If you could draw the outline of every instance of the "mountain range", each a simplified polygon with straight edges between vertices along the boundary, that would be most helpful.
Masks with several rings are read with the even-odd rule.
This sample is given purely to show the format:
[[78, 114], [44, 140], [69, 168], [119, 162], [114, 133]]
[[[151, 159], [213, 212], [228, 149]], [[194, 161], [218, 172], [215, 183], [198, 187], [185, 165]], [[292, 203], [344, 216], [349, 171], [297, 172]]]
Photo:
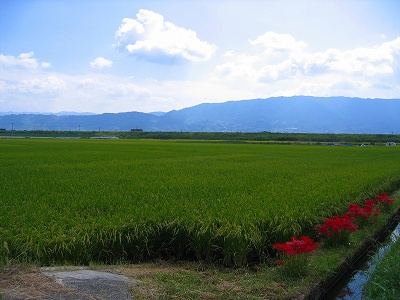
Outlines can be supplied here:
[[264, 99], [240, 100], [221, 103], [205, 103], [179, 110], [175, 110], [165, 113], [149, 113], [135, 112], [92, 114], [39, 114], [25, 113], [0, 115], [0, 128], [8, 130], [18, 130], [107, 131], [128, 131], [132, 129], [142, 129], [146, 131], [182, 131], [205, 132], [259, 132], [263, 131], [276, 132], [338, 133], [400, 133], [400, 99], [373, 99], [342, 97], [326, 97], [294, 96], [292, 97], [276, 97]]

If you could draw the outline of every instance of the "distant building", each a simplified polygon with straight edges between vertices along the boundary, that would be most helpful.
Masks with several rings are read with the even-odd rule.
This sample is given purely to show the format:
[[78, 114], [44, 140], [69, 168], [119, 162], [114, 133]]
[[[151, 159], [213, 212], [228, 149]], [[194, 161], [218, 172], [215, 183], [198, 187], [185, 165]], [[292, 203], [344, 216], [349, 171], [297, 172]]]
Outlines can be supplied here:
[[132, 129], [129, 131], [134, 132], [141, 132], [144, 130], [139, 128], [137, 129]]
[[388, 142], [387, 141], [386, 146], [395, 146], [398, 145], [394, 142]]

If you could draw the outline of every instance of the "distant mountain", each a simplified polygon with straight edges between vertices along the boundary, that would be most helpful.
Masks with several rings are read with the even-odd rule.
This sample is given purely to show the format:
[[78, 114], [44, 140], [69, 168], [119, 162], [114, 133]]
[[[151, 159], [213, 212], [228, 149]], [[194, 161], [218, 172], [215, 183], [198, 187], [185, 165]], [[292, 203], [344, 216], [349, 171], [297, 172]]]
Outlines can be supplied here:
[[319, 97], [296, 96], [292, 97], [284, 97], [226, 102], [217, 104], [202, 104], [192, 107], [170, 112], [164, 115], [164, 119], [169, 119], [163, 125], [170, 130], [205, 131], [234, 131], [253, 132], [266, 131], [277, 132], [346, 133], [391, 133], [400, 131], [400, 99], [369, 99], [338, 97], [329, 97], [325, 98]]
[[14, 130], [49, 130], [72, 131], [76, 131], [80, 130], [85, 131], [127, 131], [133, 128], [147, 128], [157, 121], [158, 117], [150, 114], [135, 112], [128, 112], [124, 113], [109, 113], [93, 115], [63, 115], [59, 116], [55, 115], [33, 114], [21, 114], [0, 116], [0, 128], [4, 128], [10, 130], [12, 125]]
[[95, 113], [87, 112], [73, 112], [63, 111], [55, 113], [50, 113], [32, 112], [12, 112], [8, 111], [10, 112], [0, 112], [0, 116], [7, 115], [14, 115], [19, 114], [19, 115], [23, 114], [27, 114], [32, 115], [32, 114], [49, 115], [63, 116], [66, 115], [95, 115]]
[[339, 133], [400, 133], [400, 99], [369, 99], [342, 97], [325, 97], [296, 96], [234, 101], [230, 101], [223, 103], [206, 103], [165, 113], [142, 113], [138, 112], [110, 113], [95, 115], [69, 115], [17, 114], [0, 116], [0, 128], [20, 130], [82, 130], [127, 131], [140, 128], [146, 131], [223, 131], [259, 132], [261, 131], [280, 132]]
[[149, 112], [149, 114], [156, 115], [156, 116], [160, 116], [165, 114], [165, 112], [157, 111], [155, 112]]
[[95, 115], [95, 113], [87, 112], [74, 112], [64, 111], [60, 111], [62, 112], [54, 113], [54, 115], [60, 116], [77, 115]]

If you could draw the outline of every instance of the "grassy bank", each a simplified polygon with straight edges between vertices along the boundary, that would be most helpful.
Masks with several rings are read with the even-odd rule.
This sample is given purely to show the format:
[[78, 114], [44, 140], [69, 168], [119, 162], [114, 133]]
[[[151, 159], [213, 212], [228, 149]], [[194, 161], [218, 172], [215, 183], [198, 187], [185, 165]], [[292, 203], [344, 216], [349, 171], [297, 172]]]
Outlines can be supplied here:
[[[366, 227], [351, 236], [349, 245], [327, 249], [323, 248], [314, 253], [310, 259], [308, 276], [294, 279], [284, 276], [275, 260], [251, 267], [233, 269], [202, 263], [184, 262], [156, 262], [149, 264], [127, 266], [125, 273], [141, 280], [140, 286], [131, 289], [132, 299], [255, 299], [302, 299], [307, 296], [317, 283], [323, 283], [337, 271], [339, 265], [349, 265], [352, 260], [352, 256], [369, 240], [373, 241], [375, 238], [374, 234], [384, 227], [389, 214], [383, 214], [376, 223]], [[393, 277], [393, 283], [397, 283], [398, 274]], [[380, 298], [369, 298], [372, 299], [396, 299], [398, 298]], [[382, 282], [378, 274], [375, 281]]]
[[363, 297], [367, 300], [381, 300], [379, 299], [390, 300], [399, 299], [400, 281], [400, 275], [399, 271], [400, 267], [400, 239], [396, 239], [398, 241], [389, 243], [390, 249], [382, 258], [378, 256], [376, 266], [372, 272], [369, 278], [367, 283], [364, 288]]
[[[200, 300], [204, 299], [215, 300], [220, 299], [224, 300], [243, 299], [270, 299], [274, 300], [293, 299], [302, 299], [316, 284], [334, 273], [338, 265], [345, 263], [360, 246], [368, 239], [374, 239], [374, 232], [380, 230], [389, 214], [382, 214], [375, 224], [371, 224], [350, 237], [350, 245], [328, 249], [322, 248], [310, 256], [308, 276], [298, 278], [287, 278], [281, 271], [281, 266], [276, 264], [276, 259], [272, 258], [264, 263], [250, 266], [235, 268], [229, 268], [219, 265], [202, 262], [167, 260], [155, 260], [151, 262], [135, 264], [122, 264], [112, 265], [92, 264], [86, 268], [101, 271], [106, 271], [119, 274], [123, 274], [132, 278], [141, 280], [139, 285], [132, 287], [130, 291], [132, 299], [195, 299]], [[38, 270], [34, 265], [19, 267], [12, 265], [7, 265], [0, 269], [0, 294], [12, 290], [13, 295], [18, 295], [27, 299], [31, 295], [20, 278], [29, 278], [31, 282], [25, 282], [27, 286], [31, 286], [33, 279], [37, 287], [41, 286], [41, 296], [51, 292], [56, 288], [40, 282]], [[37, 294], [38, 290], [32, 289], [32, 295]], [[3, 282], [9, 282], [5, 286]]]

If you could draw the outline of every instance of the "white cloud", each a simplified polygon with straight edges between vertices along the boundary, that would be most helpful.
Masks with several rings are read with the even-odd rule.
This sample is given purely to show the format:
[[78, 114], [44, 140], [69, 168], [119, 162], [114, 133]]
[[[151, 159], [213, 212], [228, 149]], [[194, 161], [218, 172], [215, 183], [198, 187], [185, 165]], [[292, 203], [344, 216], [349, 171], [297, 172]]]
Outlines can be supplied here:
[[29, 69], [35, 69], [40, 67], [45, 68], [50, 67], [50, 63], [46, 62], [39, 63], [37, 59], [35, 58], [34, 57], [34, 52], [31, 52], [27, 53], [23, 53], [18, 56], [14, 57], [16, 56], [6, 55], [0, 54], [0, 65], [7, 66], [17, 66]]
[[117, 96], [121, 97], [135, 95], [135, 96], [140, 95], [150, 95], [151, 93], [145, 88], [144, 88], [132, 83], [126, 83], [122, 84], [113, 84], [106, 86], [106, 91], [108, 95], [113, 96]]
[[108, 74], [103, 74], [99, 73], [95, 75], [94, 74], [79, 76], [71, 76], [65, 79], [68, 84], [68, 92], [64, 94], [56, 101], [57, 111], [66, 111], [70, 110], [77, 111], [79, 106], [79, 111], [88, 111], [97, 113], [108, 112], [135, 111], [147, 110], [147, 105], [157, 105], [154, 101], [154, 96], [153, 91], [149, 89], [147, 84], [136, 81], [131, 78], [125, 78]]
[[222, 62], [215, 66], [213, 74], [208, 78], [219, 85], [218, 90], [236, 91], [239, 96], [232, 99], [264, 98], [274, 96], [308, 95], [315, 96], [337, 96], [393, 98], [400, 98], [400, 37], [371, 47], [362, 47], [344, 50], [336, 49], [329, 49], [319, 52], [308, 51], [306, 42], [299, 41], [289, 35], [268, 32], [254, 40], [249, 40], [249, 47], [243, 54], [238, 54], [233, 51], [227, 51], [221, 58]]
[[[31, 111], [42, 112], [51, 111], [54, 103], [69, 93], [67, 82], [63, 79], [61, 74], [50, 74], [40, 71], [27, 72], [24, 70], [14, 70], [14, 78], [10, 78], [3, 81], [0, 80], [0, 102], [3, 110], [10, 111]], [[2, 73], [0, 71], [0, 77], [2, 77]]]
[[400, 38], [382, 44], [371, 48], [358, 48], [344, 51], [336, 49], [327, 49], [326, 51], [313, 53], [307, 52], [307, 43], [299, 41], [287, 34], [281, 34], [268, 32], [254, 40], [249, 41], [252, 46], [262, 46], [262, 50], [252, 55], [244, 54], [235, 54], [231, 51], [226, 52], [223, 57], [227, 62], [217, 65], [213, 77], [221, 80], [244, 81], [252, 80], [256, 82], [274, 82], [282, 80], [294, 80], [298, 78], [302, 78], [309, 81], [311, 77], [326, 75], [340, 75], [341, 77], [356, 78], [379, 78], [376, 76], [389, 76], [395, 72], [395, 68], [399, 65], [400, 51]]
[[267, 53], [275, 54], [283, 52], [289, 52], [292, 54], [305, 52], [308, 44], [302, 41], [297, 41], [295, 38], [288, 34], [281, 34], [269, 31], [258, 37], [254, 40], [249, 40], [251, 45], [260, 45], [264, 47]]
[[113, 62], [110, 60], [106, 59], [102, 57], [97, 57], [96, 59], [89, 63], [92, 68], [100, 69], [104, 68], [108, 68], [112, 66]]
[[270, 65], [266, 65], [259, 70], [258, 75], [258, 80], [261, 82], [269, 82], [297, 76], [301, 72], [301, 68], [296, 62], [291, 59], [287, 59], [277, 64]]
[[393, 74], [393, 63], [395, 59], [398, 60], [400, 47], [400, 38], [393, 41], [384, 43], [378, 46], [371, 48], [359, 48], [345, 51], [341, 51], [336, 49], [329, 49], [322, 53], [318, 53], [312, 54], [304, 65], [305, 72], [311, 74], [316, 70], [327, 72], [342, 72], [347, 74], [351, 74], [363, 76], [371, 76], [389, 74]]
[[223, 57], [233, 57], [234, 55], [234, 51], [231, 50], [226, 52], [223, 54]]
[[14, 89], [13, 87], [8, 84], [4, 81], [0, 81], [0, 96], [3, 93], [7, 92]]
[[302, 41], [298, 41], [289, 34], [280, 34], [272, 32], [267, 32], [253, 40], [249, 40], [250, 45], [258, 47], [261, 46], [261, 51], [251, 55], [247, 54], [234, 54], [233, 51], [229, 51], [224, 54], [224, 58], [228, 60], [227, 62], [216, 66], [214, 75], [217, 77], [239, 81], [246, 80], [244, 81], [267, 82], [281, 80], [296, 76], [301, 73], [303, 68], [302, 64], [306, 61], [309, 55], [306, 51], [307, 47], [306, 43]]
[[19, 81], [17, 85], [16, 84], [16, 89], [21, 93], [44, 94], [56, 93], [60, 93], [66, 90], [67, 86], [65, 81], [57, 76], [48, 76], [48, 77], [32, 79], [26, 79]]
[[51, 64], [47, 62], [43, 62], [39, 65], [43, 68], [47, 68], [51, 66]]
[[149, 10], [141, 9], [137, 15], [137, 19], [124, 18], [118, 30], [115, 34], [116, 43], [116, 47], [133, 55], [141, 59], [163, 63], [169, 63], [182, 60], [192, 61], [196, 62], [210, 59], [216, 51], [217, 47], [199, 39], [195, 31], [190, 30], [177, 26], [170, 22], [164, 21], [163, 16], [154, 12]]
[[146, 111], [157, 110], [158, 102], [154, 100], [164, 98], [157, 95], [153, 95], [152, 91], [148, 88], [149, 85], [142, 82], [136, 82], [130, 78], [125, 78], [108, 74], [69, 75], [57, 73], [35, 72], [28, 73], [18, 70], [20, 79], [12, 80], [2, 80], [0, 71], [0, 103], [3, 111], [35, 111], [40, 112], [75, 111], [88, 111], [98, 113], [109, 112], [132, 111]]
[[146, 88], [142, 87], [138, 84], [134, 83], [128, 79], [124, 79], [104, 76], [102, 77], [85, 76], [84, 78], [80, 79], [74, 84], [76, 89], [88, 96], [96, 94], [101, 95], [106, 95], [112, 97], [135, 97], [139, 95], [149, 95], [152, 93]]
[[229, 61], [223, 64], [217, 65], [215, 70], [218, 75], [223, 80], [233, 80], [237, 79], [244, 80], [248, 79], [253, 80], [257, 75], [257, 64], [261, 58], [257, 56], [248, 55], [244, 54], [239, 55], [235, 55], [232, 53], [224, 56], [229, 58]]
[[[400, 38], [384, 42], [373, 47], [363, 47], [345, 50], [329, 49], [319, 52], [312, 52], [307, 49], [307, 44], [289, 35], [270, 32], [248, 42], [248, 48], [241, 54], [235, 49], [220, 54], [218, 65], [201, 64], [205, 71], [195, 64], [190, 71], [195, 73], [194, 79], [171, 80], [141, 79], [137, 76], [127, 77], [100, 72], [83, 75], [72, 75], [50, 72], [42, 67], [47, 63], [39, 62], [32, 53], [22, 54], [18, 56], [0, 56], [0, 103], [3, 111], [88, 111], [95, 112], [142, 111], [146, 112], [159, 110], [166, 111], [183, 108], [205, 102], [221, 102], [229, 100], [263, 98], [274, 96], [308, 95], [315, 96], [336, 96], [400, 98]], [[147, 37], [158, 34], [166, 25], [161, 15], [150, 24], [142, 19], [128, 20], [120, 28], [120, 38], [125, 37], [134, 45], [133, 40], [149, 41], [139, 37], [145, 33]], [[161, 49], [149, 51], [152, 55], [169, 56]], [[93, 65], [104, 66], [103, 58], [98, 58], [92, 61]], [[183, 66], [173, 66], [178, 69]]]

